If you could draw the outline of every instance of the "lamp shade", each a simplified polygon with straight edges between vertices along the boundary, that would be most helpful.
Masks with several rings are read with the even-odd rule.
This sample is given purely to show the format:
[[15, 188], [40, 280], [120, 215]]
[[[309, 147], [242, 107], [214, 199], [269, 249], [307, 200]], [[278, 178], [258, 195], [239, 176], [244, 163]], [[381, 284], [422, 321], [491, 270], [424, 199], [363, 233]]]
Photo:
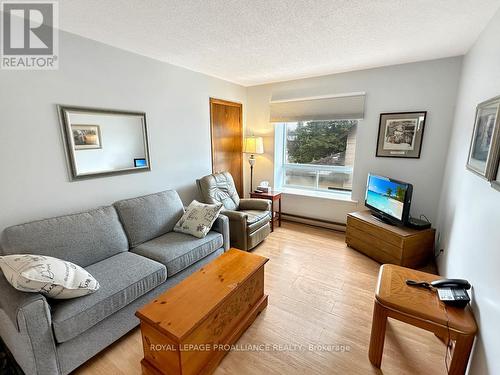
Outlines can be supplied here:
[[263, 138], [261, 137], [249, 136], [251, 137], [246, 137], [244, 143], [244, 153], [257, 154], [262, 154], [264, 153], [263, 142]]

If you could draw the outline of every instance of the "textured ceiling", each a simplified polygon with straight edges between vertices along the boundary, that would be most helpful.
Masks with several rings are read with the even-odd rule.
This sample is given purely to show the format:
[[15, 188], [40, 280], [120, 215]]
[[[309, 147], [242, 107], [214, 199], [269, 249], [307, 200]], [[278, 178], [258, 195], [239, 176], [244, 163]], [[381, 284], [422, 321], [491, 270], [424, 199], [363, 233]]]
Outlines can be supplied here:
[[98, 0], [60, 0], [60, 23], [61, 29], [144, 55], [247, 86], [271, 82], [458, 55], [465, 54], [500, 6], [500, 0]]

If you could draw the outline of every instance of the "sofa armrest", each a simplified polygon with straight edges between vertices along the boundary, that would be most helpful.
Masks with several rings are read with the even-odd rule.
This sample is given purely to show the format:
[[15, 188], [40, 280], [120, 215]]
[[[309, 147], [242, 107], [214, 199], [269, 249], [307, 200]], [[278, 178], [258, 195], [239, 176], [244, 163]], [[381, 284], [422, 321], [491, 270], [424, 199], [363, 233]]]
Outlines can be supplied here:
[[223, 236], [223, 243], [224, 251], [227, 251], [230, 247], [230, 234], [229, 219], [227, 216], [220, 214], [215, 221], [211, 229], [222, 234]]
[[271, 203], [270, 201], [266, 199], [250, 198], [246, 198], [244, 199], [240, 199], [239, 208], [242, 210], [251, 210], [270, 211], [271, 207]]
[[230, 236], [231, 242], [231, 246], [241, 249], [246, 249], [247, 237], [247, 222], [248, 214], [244, 212], [228, 210], [223, 210], [221, 213], [229, 218]]
[[0, 273], [0, 307], [9, 318], [14, 325], [19, 329], [17, 318], [22, 309], [38, 301], [48, 305], [45, 297], [39, 293], [30, 293], [18, 291], [7, 281], [3, 273]]
[[55, 340], [53, 335], [50, 308], [45, 297], [37, 293], [26, 293], [17, 290], [10, 285], [1, 272], [0, 275], [0, 311], [2, 315], [7, 317], [0, 325], [0, 334], [26, 374], [61, 374], [55, 347]]

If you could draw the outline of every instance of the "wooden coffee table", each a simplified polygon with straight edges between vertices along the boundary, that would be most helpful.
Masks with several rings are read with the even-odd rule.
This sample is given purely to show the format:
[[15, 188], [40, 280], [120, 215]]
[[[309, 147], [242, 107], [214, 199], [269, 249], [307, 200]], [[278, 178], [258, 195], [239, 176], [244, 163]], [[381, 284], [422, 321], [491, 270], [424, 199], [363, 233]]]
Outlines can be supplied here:
[[211, 374], [230, 349], [230, 345], [235, 343], [245, 330], [250, 326], [257, 316], [267, 305], [268, 296], [264, 294], [264, 265], [269, 259], [235, 249], [231, 249], [188, 277], [139, 310], [136, 314], [140, 321], [144, 353], [144, 358], [141, 362], [143, 374]]

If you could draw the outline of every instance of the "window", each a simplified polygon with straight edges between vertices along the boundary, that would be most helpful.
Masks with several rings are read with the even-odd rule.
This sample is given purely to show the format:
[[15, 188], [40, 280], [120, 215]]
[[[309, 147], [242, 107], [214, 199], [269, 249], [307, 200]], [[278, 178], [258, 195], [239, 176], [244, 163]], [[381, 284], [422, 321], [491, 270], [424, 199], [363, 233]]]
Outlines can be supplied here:
[[352, 176], [354, 161], [356, 138], [357, 120], [334, 120], [330, 121], [310, 121], [282, 123], [283, 135], [283, 142], [279, 142], [283, 147], [283, 163], [281, 173], [281, 179], [282, 187], [305, 189], [330, 192], [341, 191], [350, 192], [352, 188]]

